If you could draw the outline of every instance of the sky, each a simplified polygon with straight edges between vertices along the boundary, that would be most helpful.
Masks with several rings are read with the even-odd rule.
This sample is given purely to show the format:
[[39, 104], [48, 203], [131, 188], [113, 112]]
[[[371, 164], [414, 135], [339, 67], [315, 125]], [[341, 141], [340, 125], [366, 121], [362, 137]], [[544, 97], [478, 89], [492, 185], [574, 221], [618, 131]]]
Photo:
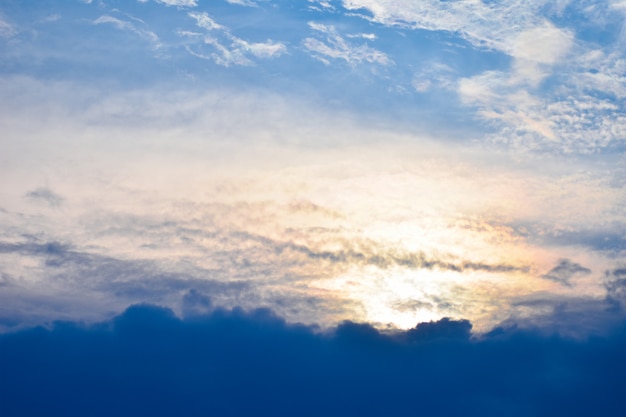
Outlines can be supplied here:
[[[217, 415], [251, 415], [245, 403], [229, 409], [237, 383], [227, 369], [188, 346], [202, 346], [212, 355], [229, 351], [237, 372], [251, 377], [238, 394], [263, 396], [258, 415], [289, 415], [310, 397], [291, 393], [292, 402], [278, 407], [260, 381], [272, 366], [279, 367], [277, 389], [289, 391], [289, 367], [303, 366], [297, 378], [306, 393], [315, 385], [330, 404], [306, 412], [348, 416], [360, 393], [379, 390], [404, 413], [408, 386], [421, 386], [426, 415], [550, 415], [572, 394], [581, 399], [568, 412], [587, 416], [601, 397], [608, 415], [615, 411], [617, 371], [626, 369], [617, 352], [624, 347], [626, 284], [626, 3], [622, 0], [597, 1], [383, 0], [4, 0], [0, 2], [0, 335], [1, 389], [12, 393], [7, 415], [42, 415], [38, 405], [22, 409], [27, 393], [62, 374], [69, 377], [40, 401], [60, 402], [48, 415], [85, 415], [126, 368], [131, 378], [108, 393], [121, 396], [153, 370], [151, 359], [170, 365], [135, 398], [162, 391], [172, 393], [162, 411], [182, 402], [198, 404], [205, 394], [193, 388], [212, 368], [226, 385], [212, 387]], [[71, 411], [61, 392], [84, 389], [85, 399]], [[113, 353], [84, 376], [78, 363], [98, 363], [105, 346]], [[382, 409], [366, 402], [351, 411], [379, 415]], [[447, 390], [458, 403], [440, 408]], [[248, 369], [234, 364], [242, 354], [251, 361]], [[355, 382], [342, 398], [340, 381]], [[468, 374], [483, 374], [472, 389]], [[19, 361], [55, 365], [18, 367]], [[186, 382], [180, 390], [171, 388], [178, 377]], [[287, 355], [293, 348], [310, 362]], [[261, 344], [258, 353], [239, 345]], [[390, 377], [396, 381], [386, 389], [379, 384]], [[422, 379], [411, 375], [416, 368], [425, 371]], [[510, 365], [510, 378], [497, 374]], [[324, 383], [336, 369], [336, 381]]]

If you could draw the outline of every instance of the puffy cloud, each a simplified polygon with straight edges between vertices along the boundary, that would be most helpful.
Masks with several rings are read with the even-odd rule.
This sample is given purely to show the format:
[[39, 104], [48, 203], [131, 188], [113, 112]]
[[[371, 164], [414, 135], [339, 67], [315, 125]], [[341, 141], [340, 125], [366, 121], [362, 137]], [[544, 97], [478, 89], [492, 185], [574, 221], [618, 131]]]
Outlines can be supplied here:
[[500, 328], [483, 339], [470, 339], [471, 323], [446, 319], [417, 326], [405, 332], [383, 333], [366, 324], [347, 322], [327, 333], [318, 333], [308, 327], [287, 324], [268, 310], [220, 310], [181, 322], [170, 310], [145, 305], [132, 307], [110, 321], [91, 326], [74, 323], [57, 323], [48, 330], [38, 328], [0, 336], [0, 390], [4, 393], [0, 408], [3, 415], [38, 416], [47, 414], [109, 416], [135, 415], [139, 411], [156, 416], [180, 413], [189, 416], [213, 414], [290, 416], [405, 415], [418, 412], [430, 415], [523, 415], [550, 416], [556, 411], [573, 416], [620, 414], [622, 406], [621, 379], [626, 368], [623, 352], [626, 347], [626, 333], [624, 325], [605, 336], [587, 340], [572, 340], [553, 335], [547, 337], [535, 332]]

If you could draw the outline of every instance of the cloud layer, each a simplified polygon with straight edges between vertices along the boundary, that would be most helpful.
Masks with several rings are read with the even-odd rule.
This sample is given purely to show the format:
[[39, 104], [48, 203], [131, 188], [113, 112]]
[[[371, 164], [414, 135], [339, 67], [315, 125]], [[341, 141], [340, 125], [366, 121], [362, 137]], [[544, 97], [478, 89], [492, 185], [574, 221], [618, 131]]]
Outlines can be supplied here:
[[379, 328], [410, 328], [417, 322], [448, 317], [471, 320], [477, 333], [487, 332], [499, 324], [536, 325], [578, 335], [602, 331], [623, 317], [623, 271], [626, 248], [624, 125], [624, 10], [620, 2], [426, 1], [422, 2], [370, 0], [286, 2], [260, 1], [142, 1], [119, 4], [104, 1], [0, 7], [0, 178], [0, 290], [2, 331], [60, 319], [98, 321], [119, 313], [130, 304], [146, 302], [167, 306], [182, 315], [194, 293], [201, 298], [211, 293], [213, 306], [254, 308], [268, 306], [288, 321], [331, 327], [345, 319], [363, 320]]
[[187, 415], [330, 416], [368, 416], [413, 414], [482, 416], [515, 415], [549, 416], [559, 413], [575, 416], [595, 414], [618, 415], [622, 408], [620, 381], [626, 368], [622, 352], [626, 347], [626, 334], [623, 325], [604, 338], [577, 341], [503, 328], [479, 340], [470, 339], [470, 322], [447, 320], [421, 324], [408, 331], [385, 334], [365, 324], [345, 322], [328, 333], [319, 335], [307, 327], [288, 325], [268, 311], [217, 310], [203, 316], [181, 321], [168, 310], [151, 306], [134, 306], [110, 321], [87, 327], [74, 323], [58, 323], [48, 331], [40, 328], [0, 336], [0, 390], [3, 394], [0, 410], [4, 416], [79, 415], [107, 416], [113, 413], [123, 416], [143, 413], [157, 416], [178, 413]]

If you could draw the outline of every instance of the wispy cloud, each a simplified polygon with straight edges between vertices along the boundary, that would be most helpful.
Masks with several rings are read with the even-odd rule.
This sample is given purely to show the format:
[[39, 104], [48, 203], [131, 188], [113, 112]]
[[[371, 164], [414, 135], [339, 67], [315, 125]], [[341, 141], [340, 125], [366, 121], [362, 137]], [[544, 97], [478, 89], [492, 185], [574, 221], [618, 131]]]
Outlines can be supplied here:
[[[132, 302], [153, 302], [181, 310], [185, 296], [195, 289], [200, 295], [212, 294], [213, 306], [272, 306], [289, 320], [332, 324], [347, 317], [356, 317], [383, 325], [412, 326], [417, 321], [451, 316], [471, 319], [481, 332], [508, 318], [534, 323], [563, 303], [571, 306], [560, 313], [582, 314], [585, 300], [595, 300], [594, 308], [609, 308], [602, 300], [609, 291], [598, 271], [618, 269], [624, 246], [624, 182], [610, 170], [548, 155], [527, 159], [466, 144], [436, 146], [426, 137], [371, 127], [360, 118], [349, 117], [262, 90], [241, 92], [140, 90], [91, 92], [84, 84], [49, 83], [13, 77], [5, 80], [1, 103], [13, 103], [2, 112], [6, 149], [2, 157], [15, 162], [0, 165], [8, 186], [2, 205], [2, 241], [8, 245], [0, 258], [2, 307], [36, 322], [43, 317], [97, 317], [119, 311]], [[58, 210], [49, 210], [42, 191], [35, 199], [23, 197], [45, 183], [66, 199]], [[515, 303], [520, 297], [538, 294], [554, 302], [538, 309]], [[44, 179], [35, 171], [17, 168], [32, 165], [52, 167]], [[570, 282], [571, 286], [541, 276], [550, 274]], [[575, 267], [555, 268], [565, 258]], [[24, 152], [14, 144], [33, 147], [37, 152]], [[597, 272], [584, 275], [575, 265]]]
[[361, 16], [378, 23], [391, 26], [434, 31], [444, 31], [457, 33], [469, 42], [480, 48], [488, 48], [503, 51], [515, 56], [516, 47], [515, 43], [521, 34], [543, 23], [539, 12], [545, 2], [525, 2], [517, 0], [504, 2], [488, 3], [477, 1], [467, 1], [445, 2], [430, 0], [415, 2], [408, 0], [393, 1], [383, 0], [343, 0], [343, 6], [347, 9], [358, 13], [362, 10], [367, 10]]
[[223, 26], [218, 24], [205, 12], [190, 12], [188, 15], [196, 21], [196, 25], [201, 28], [211, 31], [218, 30], [222, 31], [227, 29]]
[[308, 6], [308, 10], [312, 10], [322, 12], [335, 12], [336, 10], [335, 6], [331, 5], [331, 1], [321, 0], [308, 0], [308, 2], [312, 4]]
[[[384, 53], [371, 47], [366, 44], [356, 45], [350, 43], [340, 35], [334, 26], [326, 25], [314, 22], [309, 22], [310, 28], [324, 36], [324, 40], [310, 37], [303, 40], [303, 45], [313, 56], [326, 64], [330, 64], [330, 59], [336, 59], [343, 60], [352, 65], [356, 65], [365, 62], [374, 63], [386, 66], [390, 65], [394, 62]], [[372, 40], [366, 34], [365, 38]]]
[[1, 15], [0, 16], [0, 37], [5, 38], [9, 38], [15, 36], [18, 32], [15, 26], [10, 23]]
[[257, 7], [258, 5], [255, 1], [249, 0], [226, 0], [228, 3], [242, 6], [251, 7]]
[[197, 0], [155, 0], [156, 2], [167, 5], [168, 6], [189, 7], [197, 7], [198, 5]]
[[108, 15], [103, 15], [93, 21], [93, 24], [99, 25], [102, 24], [108, 24], [112, 25], [118, 29], [132, 32], [151, 43], [154, 49], [159, 49], [162, 45], [158, 36], [153, 32], [144, 27], [139, 26], [146, 26], [140, 19], [133, 19], [134, 22], [124, 20]]
[[[212, 60], [219, 65], [227, 66], [236, 65], [254, 65], [250, 57], [265, 59], [278, 57], [287, 52], [286, 44], [279, 42], [275, 42], [269, 39], [264, 42], [250, 42], [240, 38], [231, 34], [228, 28], [215, 22], [215, 20], [205, 12], [190, 12], [189, 16], [195, 20], [197, 26], [209, 32], [201, 38], [201, 45], [197, 45], [198, 37], [196, 33], [186, 32], [179, 32], [180, 35], [195, 40], [193, 45], [187, 45], [186, 47], [189, 53], [199, 58]], [[205, 52], [205, 46], [210, 46], [209, 50]]]

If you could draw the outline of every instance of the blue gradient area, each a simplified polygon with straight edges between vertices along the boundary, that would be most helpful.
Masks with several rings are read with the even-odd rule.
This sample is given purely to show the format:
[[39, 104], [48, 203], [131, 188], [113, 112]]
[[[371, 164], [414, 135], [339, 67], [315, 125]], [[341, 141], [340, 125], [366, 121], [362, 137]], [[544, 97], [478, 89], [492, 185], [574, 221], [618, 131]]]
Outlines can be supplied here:
[[[25, 2], [9, 1], [1, 7], [3, 15], [20, 30], [13, 38], [0, 41], [0, 73], [26, 75], [49, 80], [67, 80], [107, 85], [118, 91], [161, 85], [175, 85], [201, 89], [229, 86], [240, 88], [263, 88], [279, 93], [307, 97], [330, 108], [349, 109], [383, 120], [393, 119], [421, 130], [435, 126], [442, 135], [451, 130], [477, 133], [480, 126], [459, 100], [456, 92], [439, 84], [442, 76], [454, 79], [473, 76], [487, 70], [506, 69], [511, 63], [510, 57], [498, 51], [477, 48], [452, 33], [389, 27], [352, 15], [337, 1], [334, 11], [312, 10], [309, 2], [258, 2], [257, 7], [245, 7], [221, 1], [203, 2], [192, 8], [168, 6], [154, 2], [120, 1], [94, 2]], [[207, 36], [220, 40], [227, 47], [231, 46], [219, 31], [208, 31], [196, 25], [191, 13], [206, 13], [231, 35], [249, 42], [281, 42], [287, 51], [270, 59], [251, 58], [248, 65], [220, 65], [209, 59], [216, 51], [214, 47], [203, 43], [200, 38]], [[366, 46], [384, 53], [390, 59], [387, 65], [373, 62], [349, 62], [340, 57], [326, 63], [314, 58], [304, 45], [305, 38], [313, 38], [328, 43], [327, 36], [310, 28], [311, 22], [333, 27], [351, 49]], [[413, 85], [416, 74], [433, 84], [428, 90], [416, 94]], [[111, 22], [95, 24], [102, 17], [118, 20], [125, 28]], [[193, 43], [184, 32], [193, 32], [199, 37]], [[362, 34], [371, 35], [373, 39], [360, 38]], [[446, 65], [442, 74], [440, 65]]]
[[138, 415], [233, 416], [370, 416], [395, 415], [458, 416], [585, 416], [592, 415], [615, 416], [623, 414], [621, 380], [626, 370], [626, 326], [603, 338], [575, 341], [531, 331], [497, 329], [480, 340], [470, 339], [470, 322], [447, 320], [422, 324], [405, 332], [386, 335], [365, 324], [347, 322], [325, 335], [316, 334], [308, 327], [288, 325], [268, 311], [217, 310], [209, 315], [181, 321], [167, 309], [145, 305], [132, 307], [112, 321], [88, 327], [72, 323], [57, 323], [50, 331], [39, 328], [0, 336], [0, 414], [4, 416], [134, 416]]

